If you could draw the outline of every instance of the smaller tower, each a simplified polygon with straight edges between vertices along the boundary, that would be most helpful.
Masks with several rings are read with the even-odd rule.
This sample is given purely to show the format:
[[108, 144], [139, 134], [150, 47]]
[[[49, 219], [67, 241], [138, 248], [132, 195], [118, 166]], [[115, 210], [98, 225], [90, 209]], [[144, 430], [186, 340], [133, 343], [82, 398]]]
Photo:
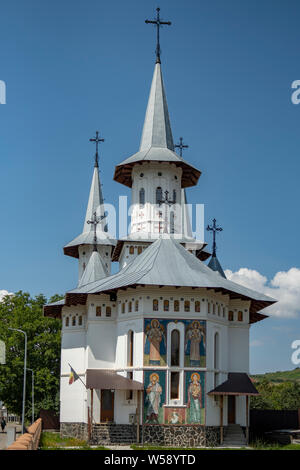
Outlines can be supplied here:
[[99, 133], [97, 130], [95, 138], [90, 139], [91, 142], [95, 142], [96, 146], [94, 169], [88, 202], [82, 233], [64, 247], [64, 254], [79, 259], [79, 275], [78, 277], [80, 285], [99, 279], [109, 275], [111, 271], [111, 261], [112, 249], [116, 242], [110, 235], [107, 230], [107, 224], [103, 198], [99, 174], [99, 161], [98, 144], [105, 141], [99, 137]]
[[223, 231], [223, 228], [217, 226], [216, 224], [216, 220], [214, 217], [213, 221], [213, 225], [212, 226], [208, 225], [207, 227], [207, 231], [212, 231], [213, 233], [213, 249], [211, 258], [208, 264], [208, 267], [214, 271], [218, 272], [222, 277], [226, 278], [225, 274], [219, 261], [216, 255], [216, 233], [219, 232]]

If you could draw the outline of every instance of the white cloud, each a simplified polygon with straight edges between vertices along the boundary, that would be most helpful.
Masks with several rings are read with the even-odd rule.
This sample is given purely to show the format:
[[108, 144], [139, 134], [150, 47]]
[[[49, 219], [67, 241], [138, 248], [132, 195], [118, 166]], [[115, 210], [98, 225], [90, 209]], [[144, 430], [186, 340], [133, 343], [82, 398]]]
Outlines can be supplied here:
[[275, 276], [270, 281], [256, 270], [245, 268], [241, 268], [237, 271], [225, 270], [225, 273], [228, 279], [239, 284], [270, 296], [279, 302], [263, 310], [264, 313], [278, 317], [287, 318], [296, 318], [300, 316], [300, 269], [294, 267], [286, 271], [281, 271], [275, 274]]
[[0, 302], [2, 301], [5, 296], [9, 295], [13, 295], [13, 293], [11, 293], [6, 290], [0, 290]]

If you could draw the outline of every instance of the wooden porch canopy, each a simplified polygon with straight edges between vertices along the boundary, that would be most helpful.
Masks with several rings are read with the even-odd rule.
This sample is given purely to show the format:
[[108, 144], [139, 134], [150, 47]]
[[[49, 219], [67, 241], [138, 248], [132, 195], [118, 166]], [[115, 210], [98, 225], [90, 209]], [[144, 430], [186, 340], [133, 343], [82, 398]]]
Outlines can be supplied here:
[[87, 369], [86, 374], [86, 388], [89, 389], [106, 390], [104, 389], [115, 390], [143, 390], [144, 388], [143, 384], [139, 382], [133, 380], [122, 376], [111, 370], [91, 369]]
[[259, 395], [259, 393], [246, 373], [228, 373], [228, 379], [224, 382], [216, 387], [216, 388], [208, 393], [208, 395], [247, 395], [245, 396], [254, 395]]

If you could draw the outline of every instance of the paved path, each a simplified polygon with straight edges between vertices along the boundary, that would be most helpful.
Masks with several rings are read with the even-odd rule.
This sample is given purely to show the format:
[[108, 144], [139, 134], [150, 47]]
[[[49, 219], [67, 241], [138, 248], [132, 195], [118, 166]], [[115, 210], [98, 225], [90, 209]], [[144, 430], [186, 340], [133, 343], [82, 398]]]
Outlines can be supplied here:
[[0, 431], [0, 450], [4, 450], [7, 446], [7, 428], [14, 427], [18, 428], [17, 429], [17, 432], [18, 434], [21, 430], [21, 425], [17, 425], [13, 423], [8, 423], [8, 424], [6, 427], [4, 432]]

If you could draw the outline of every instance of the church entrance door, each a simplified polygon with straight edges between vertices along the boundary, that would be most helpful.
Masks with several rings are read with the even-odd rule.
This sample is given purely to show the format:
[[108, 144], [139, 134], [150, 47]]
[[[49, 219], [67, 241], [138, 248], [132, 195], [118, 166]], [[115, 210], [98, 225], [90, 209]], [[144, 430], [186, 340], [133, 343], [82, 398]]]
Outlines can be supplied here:
[[100, 422], [113, 422], [114, 420], [114, 394], [115, 393], [110, 390], [101, 390], [101, 405]]
[[233, 395], [229, 395], [228, 398], [228, 424], [235, 424], [236, 420], [235, 413], [235, 396]]

